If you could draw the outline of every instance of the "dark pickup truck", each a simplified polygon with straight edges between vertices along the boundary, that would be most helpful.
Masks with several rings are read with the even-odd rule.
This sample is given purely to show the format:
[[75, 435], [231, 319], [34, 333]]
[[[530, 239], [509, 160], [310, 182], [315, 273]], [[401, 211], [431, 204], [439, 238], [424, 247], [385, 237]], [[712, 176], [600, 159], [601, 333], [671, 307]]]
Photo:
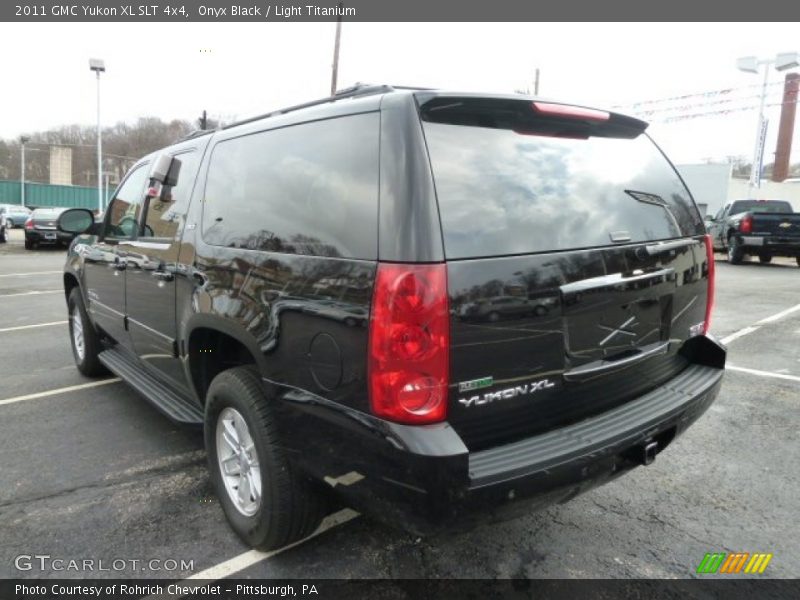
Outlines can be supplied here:
[[800, 267], [800, 213], [794, 213], [790, 202], [775, 200], [736, 200], [725, 205], [713, 218], [707, 219], [707, 229], [713, 240], [715, 250], [727, 251], [730, 264], [740, 264], [747, 254], [757, 256], [762, 263], [769, 263], [773, 256], [784, 256], [795, 257]]

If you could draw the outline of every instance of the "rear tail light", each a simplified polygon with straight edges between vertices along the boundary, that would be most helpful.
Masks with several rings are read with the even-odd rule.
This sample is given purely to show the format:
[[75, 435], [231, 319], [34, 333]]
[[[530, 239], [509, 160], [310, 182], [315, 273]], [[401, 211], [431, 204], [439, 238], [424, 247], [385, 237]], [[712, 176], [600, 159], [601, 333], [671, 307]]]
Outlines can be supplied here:
[[711, 235], [705, 235], [706, 254], [708, 267], [707, 268], [708, 285], [707, 294], [707, 300], [703, 330], [704, 335], [708, 333], [710, 326], [715, 297], [715, 266], [713, 244]]
[[426, 424], [445, 420], [447, 411], [449, 334], [449, 318], [445, 264], [415, 265], [382, 263], [378, 266], [373, 297], [370, 325], [368, 373], [371, 409], [376, 416], [397, 422], [411, 424]]
[[543, 102], [532, 102], [533, 107], [540, 113], [553, 116], [572, 118], [593, 121], [608, 121], [610, 118], [610, 113], [604, 111], [576, 106]]
[[27, 219], [24, 226], [26, 230], [32, 230], [34, 227], [33, 220], [34, 219], [31, 218]]
[[752, 233], [752, 227], [753, 223], [751, 215], [747, 215], [743, 217], [739, 224], [739, 228], [740, 232], [745, 233]]

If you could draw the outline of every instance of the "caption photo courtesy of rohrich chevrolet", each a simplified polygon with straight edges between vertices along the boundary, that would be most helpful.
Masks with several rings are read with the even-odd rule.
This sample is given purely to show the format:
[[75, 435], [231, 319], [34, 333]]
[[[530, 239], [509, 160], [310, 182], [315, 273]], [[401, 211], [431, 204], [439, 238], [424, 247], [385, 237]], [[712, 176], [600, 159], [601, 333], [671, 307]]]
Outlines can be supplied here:
[[800, 8], [767, 0], [757, 7], [716, 7], [677, 0], [668, 7], [579, 1], [568, 6], [515, 3], [347, 1], [320, 5], [209, 2], [130, 5], [108, 0], [76, 4], [44, 3], [0, 5], [0, 475], [0, 600], [319, 598], [323, 599], [574, 598], [795, 598], [800, 596], [800, 443], [800, 26]]

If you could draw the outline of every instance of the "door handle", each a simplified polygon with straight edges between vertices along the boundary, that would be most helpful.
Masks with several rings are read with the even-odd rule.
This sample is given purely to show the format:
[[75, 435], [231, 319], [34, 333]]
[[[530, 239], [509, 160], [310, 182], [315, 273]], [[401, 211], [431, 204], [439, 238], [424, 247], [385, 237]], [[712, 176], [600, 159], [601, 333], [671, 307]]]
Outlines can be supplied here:
[[161, 271], [157, 270], [152, 272], [152, 276], [157, 279], [161, 281], [174, 281], [174, 274], [166, 271]]

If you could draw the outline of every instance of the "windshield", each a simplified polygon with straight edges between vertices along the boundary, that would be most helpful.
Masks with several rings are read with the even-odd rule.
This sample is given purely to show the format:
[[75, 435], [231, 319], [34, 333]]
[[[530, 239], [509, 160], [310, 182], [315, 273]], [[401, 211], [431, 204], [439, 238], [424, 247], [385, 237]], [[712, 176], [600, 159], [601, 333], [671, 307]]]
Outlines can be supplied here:
[[687, 189], [675, 171], [652, 141], [643, 133], [634, 138], [596, 137], [592, 130], [543, 135], [492, 126], [479, 126], [428, 121], [423, 113], [423, 126], [429, 150], [442, 224], [447, 258], [466, 258], [552, 251], [675, 238], [703, 233], [702, 220]]
[[732, 202], [730, 214], [736, 214], [744, 212], [765, 213], [793, 213], [792, 205], [786, 201], [745, 200]]

